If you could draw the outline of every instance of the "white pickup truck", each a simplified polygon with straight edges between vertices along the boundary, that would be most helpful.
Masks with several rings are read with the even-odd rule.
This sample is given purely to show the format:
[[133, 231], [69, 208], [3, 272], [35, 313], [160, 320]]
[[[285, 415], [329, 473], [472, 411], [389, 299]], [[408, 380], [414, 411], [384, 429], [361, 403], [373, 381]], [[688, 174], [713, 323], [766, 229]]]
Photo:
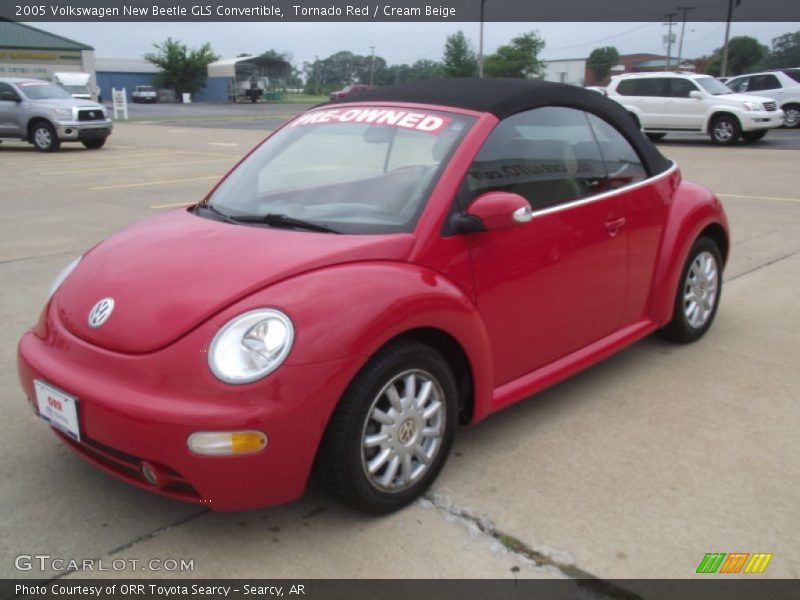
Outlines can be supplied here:
[[95, 100], [100, 101], [93, 91], [91, 83], [91, 75], [87, 73], [77, 72], [64, 72], [62, 73], [53, 73], [51, 81], [66, 91], [74, 98], [85, 100]]
[[61, 87], [47, 81], [27, 78], [0, 78], [0, 137], [28, 141], [39, 152], [53, 152], [58, 150], [62, 142], [81, 142], [87, 149], [99, 149], [104, 145], [113, 128], [113, 124], [104, 107], [92, 101], [75, 98]]
[[155, 103], [157, 100], [157, 92], [152, 86], [146, 85], [139, 85], [141, 86], [136, 86], [131, 95], [133, 103]]

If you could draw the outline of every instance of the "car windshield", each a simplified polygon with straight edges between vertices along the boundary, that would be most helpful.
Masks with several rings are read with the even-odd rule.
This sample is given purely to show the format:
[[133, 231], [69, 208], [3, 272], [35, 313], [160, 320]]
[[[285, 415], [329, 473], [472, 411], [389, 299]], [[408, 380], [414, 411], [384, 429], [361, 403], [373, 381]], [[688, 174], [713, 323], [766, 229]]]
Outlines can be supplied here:
[[137, 89], [138, 91], [143, 92], [150, 92], [155, 90], [150, 86], [138, 86]]
[[702, 77], [693, 80], [698, 84], [704, 88], [708, 92], [713, 95], [722, 95], [734, 93], [727, 85], [712, 77]]
[[471, 117], [436, 111], [373, 107], [323, 109], [305, 113], [271, 136], [219, 185], [208, 201], [216, 212], [232, 218], [252, 221], [262, 217], [275, 224], [275, 215], [329, 228], [341, 233], [363, 234], [408, 232], [412, 231], [432, 189], [455, 148], [475, 119]]
[[89, 91], [87, 87], [82, 85], [66, 85], [62, 88], [71, 94], [89, 94]]
[[16, 84], [27, 98], [34, 100], [59, 99], [71, 98], [71, 95], [65, 90], [58, 86], [44, 82], [40, 83], [36, 82], [24, 82]]
[[791, 78], [796, 82], [800, 83], [800, 69], [787, 69], [783, 71], [785, 74]]

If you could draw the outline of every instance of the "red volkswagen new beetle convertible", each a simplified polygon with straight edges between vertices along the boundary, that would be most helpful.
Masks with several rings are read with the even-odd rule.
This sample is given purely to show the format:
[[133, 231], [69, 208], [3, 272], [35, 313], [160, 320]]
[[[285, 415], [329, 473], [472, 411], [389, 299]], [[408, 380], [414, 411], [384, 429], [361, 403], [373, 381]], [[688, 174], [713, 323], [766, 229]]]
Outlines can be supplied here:
[[356, 102], [323, 105], [306, 112], [273, 133], [225, 177], [200, 204], [135, 223], [85, 253], [58, 276], [39, 322], [19, 342], [19, 374], [31, 406], [75, 451], [104, 470], [139, 487], [220, 510], [239, 510], [290, 501], [300, 496], [313, 469], [334, 495], [359, 509], [385, 513], [411, 502], [429, 486], [446, 463], [458, 422], [473, 423], [571, 375], [655, 331], [680, 342], [697, 341], [711, 326], [720, 297], [722, 271], [729, 249], [728, 225], [720, 201], [708, 190], [682, 180], [679, 170], [642, 136], [621, 106], [595, 93], [570, 86], [522, 80], [451, 80], [421, 82], [365, 92]]

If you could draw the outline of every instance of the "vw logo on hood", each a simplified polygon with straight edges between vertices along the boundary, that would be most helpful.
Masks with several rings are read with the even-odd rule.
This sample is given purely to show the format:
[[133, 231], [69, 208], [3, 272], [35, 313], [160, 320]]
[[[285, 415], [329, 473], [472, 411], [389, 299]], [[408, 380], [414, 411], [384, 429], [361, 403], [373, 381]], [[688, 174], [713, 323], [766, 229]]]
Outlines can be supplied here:
[[115, 303], [113, 298], [108, 297], [102, 299], [95, 304], [90, 311], [88, 317], [88, 323], [91, 328], [98, 328], [104, 324], [108, 319], [113, 311]]

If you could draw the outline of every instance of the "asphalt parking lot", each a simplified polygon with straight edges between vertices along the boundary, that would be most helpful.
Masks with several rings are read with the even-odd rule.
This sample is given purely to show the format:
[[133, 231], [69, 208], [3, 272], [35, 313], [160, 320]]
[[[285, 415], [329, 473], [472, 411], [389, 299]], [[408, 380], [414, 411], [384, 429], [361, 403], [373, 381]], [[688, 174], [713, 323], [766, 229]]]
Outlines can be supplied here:
[[[4, 141], [0, 146], [0, 397], [2, 452], [0, 456], [0, 577], [64, 576], [53, 569], [16, 571], [15, 556], [38, 553], [68, 559], [194, 560], [192, 577], [324, 578], [328, 577], [429, 578], [510, 577], [691, 578], [706, 552], [767, 552], [775, 554], [763, 577], [800, 578], [800, 439], [797, 428], [800, 418], [800, 313], [797, 309], [800, 256], [799, 130], [772, 132], [762, 144], [723, 149], [685, 139], [659, 144], [664, 153], [679, 162], [685, 177], [714, 189], [724, 201], [732, 225], [733, 243], [718, 320], [703, 341], [681, 348], [651, 337], [599, 365], [472, 428], [460, 428], [451, 460], [425, 500], [383, 519], [361, 515], [333, 503], [312, 484], [303, 499], [290, 505], [243, 513], [215, 513], [148, 494], [105, 475], [73, 455], [29, 410], [16, 379], [15, 343], [37, 317], [53, 278], [71, 259], [125, 224], [199, 200], [217, 179], [265, 134], [263, 130], [239, 127], [257, 112], [211, 127], [197, 118], [155, 123], [119, 123], [107, 146], [97, 152], [66, 144], [58, 154], [38, 154], [27, 144]], [[94, 573], [101, 576], [174, 576], [182, 573], [144, 572], [129, 563], [124, 572]], [[266, 115], [279, 121], [300, 108], [294, 106]]]

